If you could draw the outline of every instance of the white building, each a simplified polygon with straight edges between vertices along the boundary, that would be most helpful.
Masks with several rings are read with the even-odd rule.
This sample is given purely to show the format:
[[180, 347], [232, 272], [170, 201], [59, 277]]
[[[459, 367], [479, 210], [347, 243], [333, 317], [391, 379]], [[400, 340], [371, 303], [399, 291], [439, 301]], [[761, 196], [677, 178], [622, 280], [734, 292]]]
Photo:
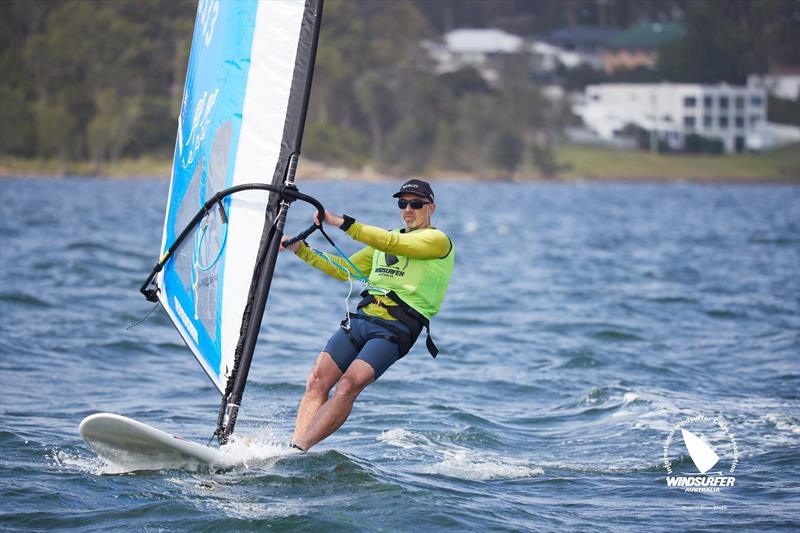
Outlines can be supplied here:
[[766, 89], [772, 96], [786, 100], [793, 101], [800, 101], [800, 67], [784, 67], [782, 68], [777, 68], [765, 75], [752, 75], [748, 76], [748, 86], [753, 87], [760, 87]]
[[517, 36], [501, 30], [488, 28], [489, 29], [456, 29], [445, 34], [444, 40], [448, 50], [466, 60], [480, 62], [493, 54], [505, 54], [518, 52], [524, 45], [523, 39]]
[[541, 38], [556, 49], [560, 63], [569, 68], [574, 68], [580, 65], [587, 65], [598, 70], [604, 70], [604, 57], [607, 43], [618, 34], [620, 30], [586, 26], [576, 26], [557, 29], [549, 32]]
[[582, 55], [576, 52], [569, 51], [543, 41], [533, 41], [530, 46], [530, 50], [535, 60], [538, 71], [546, 73], [557, 72], [562, 66], [570, 69], [575, 68], [583, 64], [588, 64], [595, 68], [595, 63], [589, 61]]
[[440, 74], [454, 71], [467, 67], [475, 68], [488, 83], [495, 84], [499, 82], [503, 72], [513, 67], [517, 75], [524, 73], [528, 75], [533, 73], [550, 74], [558, 71], [561, 67], [572, 68], [587, 63], [587, 59], [580, 53], [566, 50], [544, 41], [528, 40], [498, 29], [477, 29], [463, 28], [450, 31], [444, 35], [442, 42], [426, 41], [421, 43], [436, 64], [436, 72]]
[[499, 70], [510, 58], [526, 52], [525, 42], [522, 38], [504, 31], [495, 29], [470, 29], [466, 28], [451, 31], [445, 34], [442, 42], [427, 41], [422, 44], [436, 64], [436, 73], [452, 72], [467, 67], [475, 68], [488, 83], [496, 83], [500, 76]]
[[575, 111], [583, 120], [586, 126], [604, 139], [610, 140], [628, 125], [637, 126], [654, 134], [674, 149], [683, 148], [687, 135], [692, 134], [721, 140], [727, 153], [766, 148], [775, 140], [765, 138], [764, 130], [767, 126], [767, 104], [766, 91], [761, 88], [739, 86], [661, 83], [657, 84], [604, 84], [588, 86], [583, 97], [575, 106]]

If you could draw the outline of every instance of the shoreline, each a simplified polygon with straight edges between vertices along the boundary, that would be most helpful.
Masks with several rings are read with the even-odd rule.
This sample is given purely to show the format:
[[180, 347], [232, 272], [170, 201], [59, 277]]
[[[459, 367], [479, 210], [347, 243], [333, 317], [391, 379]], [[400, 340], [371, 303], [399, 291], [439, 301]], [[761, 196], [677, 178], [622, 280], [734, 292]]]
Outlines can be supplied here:
[[[344, 178], [331, 178], [315, 174], [301, 175], [298, 171], [298, 177], [301, 181], [322, 182], [363, 183], [390, 183], [401, 182], [407, 179], [416, 178], [436, 183], [473, 183], [570, 185], [605, 184], [610, 185], [619, 184], [642, 185], [656, 184], [715, 185], [729, 185], [752, 186], [758, 185], [777, 186], [800, 186], [800, 178], [704, 178], [689, 178], [639, 177], [568, 178], [548, 179], [541, 178], [519, 179], [482, 179], [468, 176], [462, 177], [449, 176], [444, 178], [426, 175], [386, 176], [381, 178], [367, 177], [355, 174]], [[21, 175], [0, 173], [0, 183], [13, 180], [24, 181], [81, 180], [116, 181], [154, 181], [169, 182], [168, 176], [145, 175], [129, 176], [113, 176], [68, 174], [64, 175], [36, 174]]]
[[[330, 181], [354, 181], [373, 182], [400, 181], [413, 177], [441, 182], [552, 183], [600, 183], [604, 182], [679, 183], [727, 183], [800, 184], [800, 145], [794, 144], [767, 152], [718, 156], [686, 154], [656, 154], [634, 151], [614, 151], [595, 147], [566, 146], [557, 148], [556, 157], [562, 170], [557, 176], [547, 177], [534, 170], [521, 170], [508, 175], [501, 172], [473, 172], [446, 170], [436, 170], [426, 173], [406, 174], [378, 171], [368, 166], [356, 169], [322, 163], [309, 159], [301, 159], [297, 173], [297, 178]], [[103, 179], [139, 179], [168, 180], [171, 170], [171, 160], [150, 157], [122, 160], [112, 164], [96, 165], [90, 162], [75, 162], [63, 164], [53, 161], [3, 157], [0, 161], [0, 178], [13, 178], [24, 179], [81, 177]]]

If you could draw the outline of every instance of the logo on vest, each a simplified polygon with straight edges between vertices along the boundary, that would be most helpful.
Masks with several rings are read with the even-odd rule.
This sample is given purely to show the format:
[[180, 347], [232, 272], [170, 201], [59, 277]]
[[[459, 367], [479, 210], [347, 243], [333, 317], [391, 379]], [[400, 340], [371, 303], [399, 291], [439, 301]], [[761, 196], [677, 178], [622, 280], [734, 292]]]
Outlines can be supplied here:
[[[404, 270], [408, 267], [409, 259], [406, 257], [399, 257], [393, 254], [383, 253], [383, 262], [386, 267], [379, 267], [375, 269], [376, 273], [401, 277], [405, 275]], [[402, 262], [402, 266], [398, 265]]]

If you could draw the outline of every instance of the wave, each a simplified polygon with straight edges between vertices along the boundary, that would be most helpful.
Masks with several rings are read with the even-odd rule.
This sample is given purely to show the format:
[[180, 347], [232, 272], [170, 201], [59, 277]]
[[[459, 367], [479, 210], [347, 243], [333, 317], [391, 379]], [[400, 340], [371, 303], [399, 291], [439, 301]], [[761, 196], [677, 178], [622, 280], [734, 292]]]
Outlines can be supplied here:
[[643, 341], [643, 338], [635, 334], [620, 330], [612, 329], [604, 329], [591, 334], [591, 336], [599, 340], [612, 341], [624, 341], [628, 342], [637, 341]]
[[483, 453], [466, 450], [451, 452], [446, 452], [444, 458], [439, 462], [422, 469], [421, 473], [440, 475], [473, 481], [506, 480], [536, 477], [545, 473], [541, 467], [520, 463]]
[[27, 306], [46, 308], [51, 307], [51, 303], [43, 299], [28, 293], [18, 292], [2, 292], [0, 295], [0, 302], [12, 304], [21, 304]]
[[800, 422], [797, 418], [775, 413], [767, 413], [762, 419], [766, 422], [774, 426], [776, 430], [796, 435], [800, 435]]
[[57, 449], [50, 454], [51, 461], [57, 466], [94, 475], [111, 475], [144, 472], [178, 470], [190, 472], [229, 472], [236, 469], [269, 468], [282, 458], [300, 455], [299, 451], [289, 448], [285, 442], [279, 443], [268, 437], [260, 436], [256, 438], [235, 435], [229, 444], [220, 448], [220, 461], [210, 466], [193, 461], [168, 462], [170, 463], [140, 460], [123, 465], [98, 457]]
[[423, 434], [400, 428], [394, 428], [380, 434], [376, 439], [390, 446], [406, 450], [418, 450], [424, 452], [427, 457], [421, 462], [426, 463], [415, 468], [415, 472], [420, 474], [439, 475], [473, 481], [506, 480], [535, 477], [544, 474], [543, 468], [524, 461], [503, 457], [493, 453], [473, 450], [465, 447], [432, 439]]
[[88, 457], [81, 454], [63, 450], [55, 449], [49, 455], [50, 462], [52, 466], [70, 471], [77, 471], [83, 473], [94, 475], [108, 475], [123, 474], [130, 471], [123, 467], [109, 462], [99, 457]]

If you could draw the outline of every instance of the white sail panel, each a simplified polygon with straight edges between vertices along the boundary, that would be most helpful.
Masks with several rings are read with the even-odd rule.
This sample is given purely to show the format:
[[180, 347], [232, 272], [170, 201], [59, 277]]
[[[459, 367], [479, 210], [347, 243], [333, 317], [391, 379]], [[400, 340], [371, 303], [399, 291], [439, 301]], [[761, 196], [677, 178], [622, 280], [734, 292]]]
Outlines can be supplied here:
[[[304, 3], [293, 0], [275, 0], [261, 4], [257, 14], [248, 87], [245, 97], [241, 132], [234, 173], [231, 185], [261, 181], [271, 182], [280, 156], [303, 14], [305, 9]], [[263, 231], [266, 193], [248, 190], [231, 198], [229, 243], [227, 253], [233, 258], [225, 263], [222, 314], [234, 318], [222, 322], [222, 343], [223, 365], [231, 366], [239, 338], [242, 313], [246, 304], [259, 242]]]

